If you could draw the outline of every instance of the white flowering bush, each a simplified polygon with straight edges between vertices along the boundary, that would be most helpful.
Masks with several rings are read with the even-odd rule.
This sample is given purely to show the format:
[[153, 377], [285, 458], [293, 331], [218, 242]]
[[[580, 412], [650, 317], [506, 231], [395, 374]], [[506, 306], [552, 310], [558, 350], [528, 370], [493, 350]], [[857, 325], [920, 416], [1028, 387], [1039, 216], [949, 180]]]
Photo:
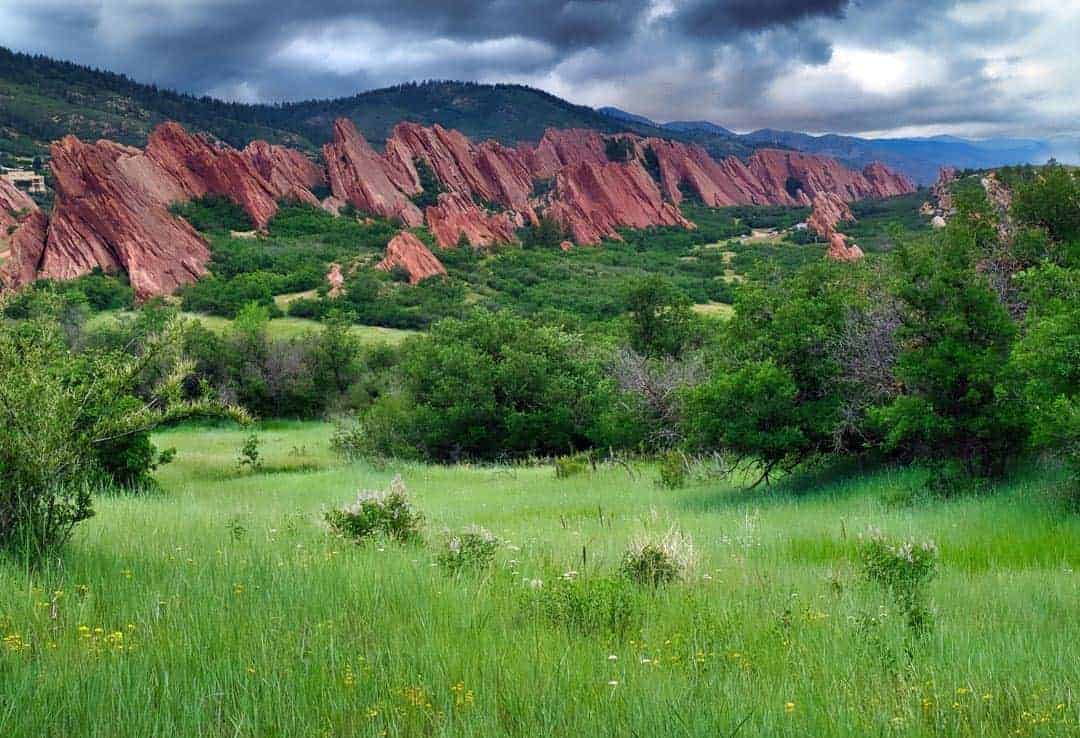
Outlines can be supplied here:
[[451, 574], [469, 570], [480, 570], [488, 568], [492, 563], [500, 543], [499, 539], [486, 529], [478, 526], [473, 526], [462, 532], [447, 536], [444, 547], [437, 557], [438, 564]]
[[399, 475], [395, 476], [386, 490], [364, 490], [359, 492], [355, 502], [343, 508], [331, 510], [325, 513], [325, 519], [331, 530], [341, 536], [359, 543], [376, 536], [382, 536], [402, 542], [412, 541], [420, 537], [424, 517], [411, 503], [405, 486]]
[[925, 589], [928, 582], [937, 574], [938, 552], [935, 542], [896, 541], [886, 536], [879, 530], [872, 528], [867, 534], [860, 536], [858, 554], [864, 578], [889, 590], [906, 616], [910, 627], [917, 631], [926, 629], [931, 623], [931, 614], [925, 602]]
[[693, 569], [696, 563], [696, 555], [692, 539], [673, 526], [663, 536], [641, 535], [632, 540], [622, 559], [620, 571], [623, 575], [640, 584], [656, 586], [685, 578]]

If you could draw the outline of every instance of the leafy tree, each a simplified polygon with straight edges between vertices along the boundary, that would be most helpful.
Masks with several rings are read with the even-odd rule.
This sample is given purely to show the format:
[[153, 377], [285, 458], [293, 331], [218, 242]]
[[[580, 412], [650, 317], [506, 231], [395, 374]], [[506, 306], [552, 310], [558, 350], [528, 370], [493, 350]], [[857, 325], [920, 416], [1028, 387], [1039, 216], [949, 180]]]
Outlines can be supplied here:
[[[225, 406], [206, 395], [184, 401], [182, 385], [192, 366], [179, 355], [180, 324], [174, 322], [146, 341], [139, 356], [113, 351], [74, 352], [67, 346], [57, 321], [42, 317], [0, 325], [0, 442], [0, 547], [33, 559], [52, 554], [68, 539], [77, 524], [92, 515], [92, 492], [97, 486], [141, 478], [159, 457], [147, 449], [149, 432], [163, 424], [198, 415], [226, 415], [242, 421], [247, 418], [239, 408]], [[155, 361], [166, 361], [170, 369], [145, 397], [135, 394], [146, 365]], [[122, 449], [124, 459], [102, 451]]]
[[1020, 223], [1044, 229], [1052, 240], [1064, 244], [1073, 244], [1074, 250], [1080, 242], [1080, 179], [1074, 171], [1059, 165], [1045, 166], [1038, 176], [1027, 182], [1022, 183], [1016, 188], [1012, 208], [1013, 214]]
[[1008, 312], [975, 265], [988, 238], [980, 222], [973, 228], [957, 219], [940, 242], [907, 246], [899, 251], [897, 293], [902, 305], [899, 338], [903, 347], [895, 372], [905, 392], [875, 414], [884, 431], [886, 448], [955, 463], [967, 474], [988, 475], [1001, 473], [1023, 448], [1028, 431], [1020, 402], [1012, 390], [1008, 359], [1017, 330]]
[[626, 303], [629, 314], [628, 330], [630, 345], [638, 353], [648, 356], [679, 356], [694, 339], [698, 325], [690, 300], [667, 280], [657, 275], [635, 282], [627, 292]]
[[587, 397], [596, 385], [597, 372], [577, 339], [554, 328], [536, 326], [506, 313], [476, 311], [463, 320], [447, 320], [436, 324], [428, 335], [409, 340], [400, 369], [402, 394], [380, 398], [360, 420], [375, 452], [397, 454], [408, 448], [424, 457], [437, 460], [478, 459], [563, 454], [589, 444], [585, 432], [591, 422]]

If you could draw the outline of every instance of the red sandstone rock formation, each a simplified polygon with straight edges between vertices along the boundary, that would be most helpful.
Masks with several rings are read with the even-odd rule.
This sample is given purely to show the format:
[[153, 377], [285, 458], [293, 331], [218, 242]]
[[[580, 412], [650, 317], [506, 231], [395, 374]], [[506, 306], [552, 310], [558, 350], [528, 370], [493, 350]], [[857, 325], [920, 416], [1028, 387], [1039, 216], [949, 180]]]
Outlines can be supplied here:
[[[771, 149], [761, 149], [752, 154], [749, 161], [749, 169], [773, 197], [776, 204], [810, 206], [815, 195], [821, 192], [831, 192], [847, 202], [868, 198], [886, 196], [884, 192], [862, 174], [846, 168], [834, 159], [806, 154], [800, 152]], [[789, 185], [796, 185], [795, 195], [788, 191]], [[909, 182], [908, 191], [915, 191]]]
[[341, 271], [340, 264], [334, 262], [329, 265], [329, 269], [326, 278], [329, 287], [327, 295], [330, 299], [335, 299], [341, 296], [344, 291], [344, 277]]
[[[72, 279], [99, 267], [107, 271], [126, 270], [138, 298], [167, 294], [203, 275], [209, 252], [204, 242], [188, 224], [170, 214], [159, 195], [166, 188], [162, 180], [167, 178], [145, 161], [129, 161], [143, 155], [107, 143], [87, 144], [69, 135], [51, 146], [51, 162], [56, 192], [55, 205], [49, 221], [47, 241], [39, 263], [37, 276], [58, 279]], [[132, 179], [127, 172], [151, 173], [153, 182], [149, 188], [141, 179]]]
[[445, 268], [429, 249], [413, 234], [407, 231], [402, 231], [387, 244], [385, 258], [377, 264], [376, 268], [388, 272], [397, 267], [403, 267], [409, 275], [409, 283], [414, 285], [430, 277], [447, 274]]
[[538, 179], [548, 179], [554, 177], [560, 169], [567, 165], [584, 163], [601, 164], [607, 163], [606, 146], [604, 137], [596, 131], [588, 129], [547, 129], [540, 142], [532, 149], [522, 149], [534, 177]]
[[508, 213], [487, 213], [481, 210], [466, 196], [457, 192], [439, 194], [437, 205], [428, 207], [425, 212], [428, 226], [441, 248], [454, 248], [458, 243], [463, 235], [473, 247], [485, 247], [495, 244], [516, 242], [515, 230], [517, 226]]
[[676, 206], [664, 201], [656, 184], [637, 161], [628, 164], [608, 162], [601, 164], [586, 162], [563, 167], [556, 176], [556, 195], [546, 214], [562, 224], [573, 236], [574, 241], [579, 244], [596, 244], [604, 238], [620, 238], [617, 229], [621, 227], [642, 228], [660, 225], [695, 227], [683, 217]]
[[4, 180], [0, 180], [0, 287], [13, 288], [33, 281], [36, 277], [37, 266], [44, 248], [47, 222], [45, 215], [28, 195]]
[[326, 178], [322, 168], [299, 151], [261, 141], [252, 141], [242, 152], [256, 170], [270, 185], [272, 190], [278, 199], [291, 200], [319, 206], [319, 202], [311, 191], [314, 188], [326, 185]]
[[863, 168], [863, 175], [874, 189], [871, 197], [883, 198], [912, 193], [915, 189], [914, 183], [902, 174], [894, 172], [880, 162], [874, 162]]
[[830, 244], [826, 255], [831, 259], [839, 261], [855, 261], [863, 257], [863, 251], [855, 244], [848, 244], [845, 236], [835, 229], [840, 222], [848, 222], [856, 220], [847, 204], [839, 195], [831, 192], [820, 192], [813, 198], [813, 210], [807, 222], [807, 226], [824, 238]]
[[841, 222], [853, 222], [855, 218], [847, 204], [836, 194], [829, 192], [825, 192], [817, 194], [813, 201], [813, 210], [807, 221], [807, 226], [827, 240], [836, 230], [836, 226]]
[[348, 119], [339, 119], [334, 122], [333, 141], [323, 147], [324, 158], [327, 164], [328, 177], [334, 197], [350, 203], [359, 209], [387, 217], [398, 218], [408, 226], [422, 225], [423, 216], [417, 207], [399, 187], [403, 182], [401, 175], [385, 159], [375, 152]]
[[848, 244], [844, 235], [837, 232], [834, 232], [829, 239], [830, 244], [827, 253], [827, 257], [833, 260], [845, 262], [852, 262], [863, 258], [864, 254], [860, 248], [854, 244]]
[[[263, 229], [278, 210], [277, 200], [287, 193], [278, 190], [260, 174], [250, 158], [240, 151], [224, 146], [215, 146], [202, 137], [190, 134], [178, 124], [169, 122], [160, 125], [150, 134], [145, 152], [146, 157], [156, 164], [170, 176], [187, 198], [197, 198], [211, 194], [227, 197], [241, 207], [248, 215], [257, 228]], [[309, 202], [316, 202], [313, 195], [308, 194]]]
[[395, 180], [404, 182], [403, 189], [407, 192], [419, 192], [420, 182], [414, 164], [416, 159], [424, 159], [442, 184], [451, 191], [497, 203], [512, 210], [525, 212], [530, 211], [529, 200], [533, 187], [533, 179], [526, 160], [518, 150], [507, 148], [491, 140], [475, 145], [459, 132], [446, 129], [438, 125], [428, 128], [412, 123], [400, 123], [395, 128], [386, 148], [386, 157], [395, 173]]

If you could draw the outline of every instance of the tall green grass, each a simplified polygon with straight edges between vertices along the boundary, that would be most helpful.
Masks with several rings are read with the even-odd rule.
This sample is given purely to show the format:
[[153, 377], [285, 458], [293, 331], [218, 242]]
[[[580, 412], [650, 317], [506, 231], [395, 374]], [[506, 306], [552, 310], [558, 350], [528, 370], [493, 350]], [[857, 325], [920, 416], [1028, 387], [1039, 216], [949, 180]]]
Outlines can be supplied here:
[[[882, 471], [746, 493], [719, 481], [703, 481], [674, 492], [657, 487], [652, 468], [611, 466], [559, 480], [550, 466], [493, 467], [344, 464], [330, 454], [326, 424], [278, 423], [262, 427], [264, 467], [258, 475], [236, 469], [243, 430], [189, 427], [158, 436], [159, 445], [178, 447], [178, 460], [160, 471], [161, 493], [101, 499], [60, 562], [31, 573], [7, 560], [0, 567], [0, 736], [600, 736], [930, 736], [1078, 735], [1080, 715], [1080, 519], [1059, 514], [1043, 497], [1055, 478], [1032, 471], [987, 496], [901, 507], [885, 502], [921, 476], [918, 471]], [[644, 530], [663, 532], [674, 524], [693, 537], [701, 561], [689, 581], [656, 589], [628, 586], [630, 630], [584, 629], [552, 617], [540, 595], [569, 570], [588, 580], [612, 574], [630, 538]], [[862, 581], [852, 552], [868, 526], [939, 543], [941, 572], [929, 589], [936, 626], [921, 639], [909, 634], [887, 593]], [[358, 488], [383, 487], [398, 472], [427, 518], [432, 545], [350, 544], [328, 534], [321, 511], [351, 500]], [[435, 563], [441, 530], [480, 523], [505, 541], [492, 571], [449, 578]]]

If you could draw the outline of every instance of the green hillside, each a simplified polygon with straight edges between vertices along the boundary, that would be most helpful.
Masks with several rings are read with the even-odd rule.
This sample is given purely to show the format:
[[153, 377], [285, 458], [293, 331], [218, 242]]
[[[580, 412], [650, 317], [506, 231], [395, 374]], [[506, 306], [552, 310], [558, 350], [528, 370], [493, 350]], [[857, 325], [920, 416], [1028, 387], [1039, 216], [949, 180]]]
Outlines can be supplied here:
[[[454, 128], [475, 139], [494, 138], [508, 144], [539, 138], [547, 127], [583, 127], [612, 132], [630, 130], [646, 135], [673, 137], [670, 131], [615, 120], [588, 107], [576, 105], [539, 90], [520, 85], [441, 81], [404, 84], [332, 100], [315, 100], [275, 105], [247, 105], [188, 95], [139, 83], [125, 76], [39, 56], [31, 56], [0, 48], [0, 154], [33, 156], [44, 152], [47, 143], [69, 133], [90, 140], [104, 137], [131, 145], [143, 145], [150, 130], [163, 120], [175, 120], [194, 130], [206, 131], [237, 147], [257, 137], [312, 150], [327, 140], [334, 117], [351, 117], [366, 137], [378, 146], [397, 122], [405, 120]], [[697, 139], [716, 155], [747, 155], [753, 148], [720, 136], [705, 136]]]

